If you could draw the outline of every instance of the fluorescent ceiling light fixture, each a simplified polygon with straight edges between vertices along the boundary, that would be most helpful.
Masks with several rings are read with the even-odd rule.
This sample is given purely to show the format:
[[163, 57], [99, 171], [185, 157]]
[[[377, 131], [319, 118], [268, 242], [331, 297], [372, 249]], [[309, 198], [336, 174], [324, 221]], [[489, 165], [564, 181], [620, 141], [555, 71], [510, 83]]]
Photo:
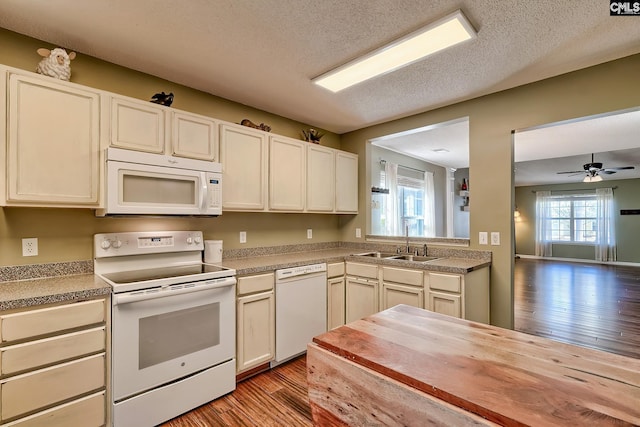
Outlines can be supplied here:
[[592, 176], [588, 175], [584, 178], [583, 182], [587, 183], [594, 182], [599, 182], [603, 180], [603, 178], [599, 175]]
[[414, 32], [372, 52], [313, 79], [313, 82], [333, 92], [337, 92], [351, 86], [374, 77], [390, 72], [422, 59], [427, 56], [462, 42], [475, 38], [476, 34], [475, 30], [460, 10], [451, 14]]

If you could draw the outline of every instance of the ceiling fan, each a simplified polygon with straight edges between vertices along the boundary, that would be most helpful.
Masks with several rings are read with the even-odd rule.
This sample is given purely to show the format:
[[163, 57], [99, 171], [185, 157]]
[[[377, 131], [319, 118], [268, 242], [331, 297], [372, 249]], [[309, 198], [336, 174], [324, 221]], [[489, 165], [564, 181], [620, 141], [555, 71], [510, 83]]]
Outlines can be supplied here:
[[557, 174], [572, 174], [576, 175], [585, 173], [586, 175], [583, 182], [595, 182], [602, 181], [600, 174], [613, 174], [620, 170], [630, 170], [636, 168], [633, 166], [628, 166], [608, 168], [603, 168], [603, 164], [599, 162], [594, 162], [594, 155], [592, 152], [591, 157], [591, 162], [583, 165], [583, 171], [571, 171], [557, 172]]

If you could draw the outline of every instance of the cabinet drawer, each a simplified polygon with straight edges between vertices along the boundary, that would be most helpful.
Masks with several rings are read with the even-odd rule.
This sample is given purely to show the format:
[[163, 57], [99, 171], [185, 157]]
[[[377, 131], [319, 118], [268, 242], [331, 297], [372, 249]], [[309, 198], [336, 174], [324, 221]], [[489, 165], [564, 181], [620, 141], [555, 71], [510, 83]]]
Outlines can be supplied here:
[[330, 278], [334, 277], [343, 276], [345, 272], [345, 264], [344, 262], [341, 262], [337, 263], [331, 263], [327, 264], [327, 277]]
[[271, 290], [274, 288], [274, 276], [273, 272], [268, 274], [258, 275], [254, 276], [250, 276], [238, 278], [237, 289], [238, 295], [251, 294], [249, 293], [261, 292]]
[[411, 270], [388, 267], [383, 267], [382, 270], [383, 276], [383, 280], [393, 282], [423, 287], [423, 272], [416, 270]]
[[428, 273], [428, 276], [424, 279], [429, 282], [427, 284], [430, 289], [440, 290], [459, 293], [461, 292], [461, 276], [457, 275], [446, 274], [436, 273]]
[[105, 425], [106, 405], [105, 391], [55, 407], [49, 409], [15, 421], [4, 425], [6, 427], [66, 427], [75, 426], [98, 427]]
[[18, 340], [65, 330], [92, 324], [105, 322], [105, 300], [101, 299], [39, 309], [24, 311], [10, 314], [0, 315], [0, 338], [2, 342]]
[[5, 347], [0, 350], [0, 373], [2, 376], [47, 365], [97, 352], [104, 351], [106, 335], [104, 326], [84, 331], [76, 332], [35, 341]]
[[3, 421], [74, 397], [95, 390], [105, 387], [105, 354], [100, 354], [78, 360], [50, 367], [4, 380], [0, 383], [1, 401], [1, 417]]
[[377, 280], [378, 274], [378, 269], [377, 265], [371, 264], [349, 263], [349, 261], [346, 265], [346, 273], [349, 275], [372, 278]]

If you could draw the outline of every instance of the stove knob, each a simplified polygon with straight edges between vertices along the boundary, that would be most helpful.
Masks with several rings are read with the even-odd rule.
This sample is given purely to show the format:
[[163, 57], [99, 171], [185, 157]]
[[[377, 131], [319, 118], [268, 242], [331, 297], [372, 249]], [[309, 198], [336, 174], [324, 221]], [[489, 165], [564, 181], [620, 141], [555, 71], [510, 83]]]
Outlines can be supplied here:
[[201, 237], [200, 236], [196, 236], [194, 239], [194, 240], [196, 244], [200, 244], [202, 241]]
[[187, 244], [191, 245], [193, 242], [193, 238], [191, 237], [187, 237], [186, 241], [187, 243]]
[[106, 250], [107, 249], [111, 246], [111, 242], [108, 240], [103, 240], [101, 244], [101, 247]]
[[116, 248], [120, 248], [122, 246], [122, 242], [120, 240], [116, 240], [112, 242], [112, 247], [118, 249]]

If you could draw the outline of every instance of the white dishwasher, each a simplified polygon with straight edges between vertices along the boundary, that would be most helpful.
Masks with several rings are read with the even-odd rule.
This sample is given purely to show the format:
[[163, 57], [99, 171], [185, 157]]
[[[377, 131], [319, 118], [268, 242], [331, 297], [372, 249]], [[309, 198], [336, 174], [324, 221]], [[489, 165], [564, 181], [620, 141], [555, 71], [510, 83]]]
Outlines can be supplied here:
[[322, 263], [276, 270], [275, 294], [276, 302], [276, 354], [272, 366], [279, 364], [305, 352], [307, 344], [311, 341], [313, 337], [327, 331], [327, 281], [326, 264]]

